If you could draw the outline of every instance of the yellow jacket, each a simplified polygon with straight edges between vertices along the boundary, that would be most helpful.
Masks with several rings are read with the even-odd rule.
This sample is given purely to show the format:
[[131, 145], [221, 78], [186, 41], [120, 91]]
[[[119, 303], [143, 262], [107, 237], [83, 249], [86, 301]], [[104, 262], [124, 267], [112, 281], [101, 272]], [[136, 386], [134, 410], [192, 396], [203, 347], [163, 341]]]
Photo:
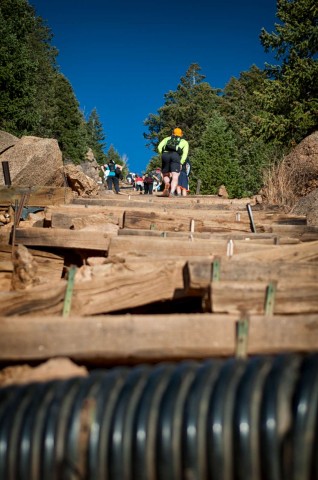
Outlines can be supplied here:
[[[189, 144], [185, 139], [181, 138], [178, 147], [182, 150], [182, 154], [180, 159], [180, 163], [183, 164], [188, 156], [189, 148]], [[158, 146], [158, 151], [161, 155], [165, 150], [165, 147], [169, 139], [170, 141], [171, 137], [172, 136], [168, 136], [161, 141]]]

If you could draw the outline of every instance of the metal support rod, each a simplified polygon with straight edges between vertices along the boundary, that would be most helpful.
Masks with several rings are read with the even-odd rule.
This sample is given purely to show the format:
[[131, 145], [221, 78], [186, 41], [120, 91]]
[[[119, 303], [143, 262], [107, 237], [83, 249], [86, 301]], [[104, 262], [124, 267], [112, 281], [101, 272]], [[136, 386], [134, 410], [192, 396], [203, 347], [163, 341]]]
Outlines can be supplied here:
[[10, 175], [9, 162], [7, 161], [2, 161], [2, 165], [3, 173], [5, 184], [7, 186], [11, 186], [11, 179]]
[[220, 258], [218, 257], [216, 258], [215, 258], [212, 264], [212, 281], [215, 282], [220, 280]]
[[265, 316], [269, 316], [273, 315], [274, 311], [275, 299], [277, 287], [277, 282], [274, 281], [269, 283], [266, 289], [265, 308]]
[[21, 200], [19, 204], [17, 199], [15, 201], [14, 216], [14, 220], [12, 232], [12, 258], [13, 256], [15, 246], [16, 228], [18, 227], [22, 213], [24, 205], [28, 202], [29, 196], [29, 194], [24, 194], [21, 196]]
[[254, 233], [256, 233], [256, 229], [253, 217], [252, 208], [251, 210], [251, 206], [249, 203], [245, 206], [247, 207], [247, 211], [249, 216], [251, 231]]
[[249, 318], [244, 318], [239, 320], [236, 324], [236, 357], [239, 358], [246, 358], [247, 356], [248, 337], [249, 329]]

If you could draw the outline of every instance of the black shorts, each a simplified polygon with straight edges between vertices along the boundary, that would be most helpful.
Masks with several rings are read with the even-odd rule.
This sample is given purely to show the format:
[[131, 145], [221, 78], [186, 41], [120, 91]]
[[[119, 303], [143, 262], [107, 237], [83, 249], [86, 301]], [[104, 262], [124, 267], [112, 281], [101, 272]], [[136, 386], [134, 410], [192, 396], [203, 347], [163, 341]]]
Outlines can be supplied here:
[[167, 173], [173, 172], [180, 173], [181, 168], [180, 159], [180, 155], [176, 152], [164, 152], [162, 155], [162, 171], [163, 175]]

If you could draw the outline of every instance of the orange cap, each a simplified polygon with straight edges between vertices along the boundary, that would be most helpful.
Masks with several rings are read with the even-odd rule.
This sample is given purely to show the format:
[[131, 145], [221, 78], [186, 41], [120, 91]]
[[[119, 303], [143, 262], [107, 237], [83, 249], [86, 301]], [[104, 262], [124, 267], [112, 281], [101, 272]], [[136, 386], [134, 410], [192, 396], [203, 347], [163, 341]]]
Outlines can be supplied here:
[[180, 128], [176, 128], [173, 130], [173, 134], [177, 136], [180, 136], [180, 138], [183, 134], [182, 130]]

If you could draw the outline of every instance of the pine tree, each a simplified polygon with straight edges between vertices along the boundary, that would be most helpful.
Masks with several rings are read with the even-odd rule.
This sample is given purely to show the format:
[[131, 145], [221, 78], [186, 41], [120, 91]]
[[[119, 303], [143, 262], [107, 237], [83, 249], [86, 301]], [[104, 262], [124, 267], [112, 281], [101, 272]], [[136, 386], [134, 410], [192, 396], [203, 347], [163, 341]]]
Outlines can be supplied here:
[[51, 82], [55, 66], [56, 51], [50, 44], [51, 34], [49, 29], [44, 24], [40, 17], [36, 17], [34, 9], [30, 6], [26, 0], [1, 0], [0, 11], [0, 128], [16, 135], [29, 134], [37, 134], [49, 107], [42, 97], [50, 98]]
[[[37, 16], [33, 7], [25, 0], [1, 0], [0, 9], [0, 128], [17, 136], [26, 135], [54, 138], [58, 140], [64, 159], [79, 164], [84, 158], [89, 146], [89, 138], [87, 126], [70, 82], [59, 72], [56, 64], [57, 50], [50, 44], [53, 37], [50, 29], [46, 26], [41, 17]], [[95, 129], [93, 133], [93, 146], [100, 161], [103, 157], [102, 128], [96, 112], [92, 112], [91, 121], [95, 120]]]
[[201, 69], [198, 64], [192, 64], [181, 79], [176, 91], [170, 91], [164, 95], [165, 101], [164, 105], [160, 107], [157, 114], [151, 114], [144, 123], [148, 128], [149, 132], [143, 135], [149, 141], [148, 145], [152, 145], [155, 149], [161, 139], [169, 135], [175, 127], [179, 127], [184, 131], [184, 136], [188, 141], [192, 150], [199, 146], [200, 142], [201, 136], [205, 129], [211, 112], [219, 103], [219, 99], [216, 90], [211, 87], [208, 83], [203, 81], [205, 79], [204, 75], [200, 74]]
[[244, 192], [243, 176], [238, 161], [238, 151], [235, 142], [235, 137], [224, 118], [215, 110], [211, 115], [205, 132], [202, 137], [201, 146], [196, 149], [192, 157], [192, 172], [190, 178], [190, 190], [195, 191], [197, 179], [201, 180], [200, 194], [217, 194], [220, 186], [225, 185], [230, 197], [240, 197]]
[[246, 196], [250, 196], [259, 192], [263, 183], [263, 172], [269, 165], [280, 158], [282, 152], [278, 145], [271, 142], [266, 142], [261, 136], [258, 131], [259, 127], [257, 120], [263, 111], [261, 103], [257, 93], [263, 91], [267, 73], [252, 65], [249, 71], [241, 73], [238, 79], [232, 77], [225, 87], [220, 110], [227, 121], [235, 136], [235, 140], [238, 150], [237, 158], [241, 169], [244, 173], [243, 179], [244, 183], [244, 191]]
[[114, 162], [114, 163], [122, 165], [123, 163], [121, 159], [120, 155], [113, 145], [111, 144], [106, 154], [106, 163], [110, 162], [112, 159]]
[[286, 145], [292, 142], [298, 142], [317, 128], [318, 122], [318, 63], [317, 59], [318, 47], [318, 5], [316, 0], [277, 0], [277, 16], [280, 20], [280, 24], [275, 24], [275, 31], [269, 34], [264, 28], [260, 36], [260, 40], [266, 51], [274, 51], [277, 60], [281, 61], [280, 65], [267, 65], [267, 71], [270, 78], [266, 81], [265, 88], [259, 95], [266, 113], [261, 114], [258, 120], [260, 130], [266, 139], [274, 139]]
[[54, 136], [58, 141], [65, 160], [78, 164], [84, 160], [87, 149], [87, 137], [86, 124], [83, 116], [80, 111], [78, 102], [75, 96], [71, 85], [67, 79], [61, 74], [57, 74], [55, 80], [55, 100], [57, 107], [57, 114], [54, 120]]
[[103, 127], [96, 109], [95, 107], [90, 114], [88, 118], [86, 128], [87, 126], [88, 145], [92, 150], [94, 154], [95, 158], [98, 163], [102, 165], [105, 161], [106, 157], [104, 151], [106, 144], [104, 143], [105, 137], [103, 130]]

